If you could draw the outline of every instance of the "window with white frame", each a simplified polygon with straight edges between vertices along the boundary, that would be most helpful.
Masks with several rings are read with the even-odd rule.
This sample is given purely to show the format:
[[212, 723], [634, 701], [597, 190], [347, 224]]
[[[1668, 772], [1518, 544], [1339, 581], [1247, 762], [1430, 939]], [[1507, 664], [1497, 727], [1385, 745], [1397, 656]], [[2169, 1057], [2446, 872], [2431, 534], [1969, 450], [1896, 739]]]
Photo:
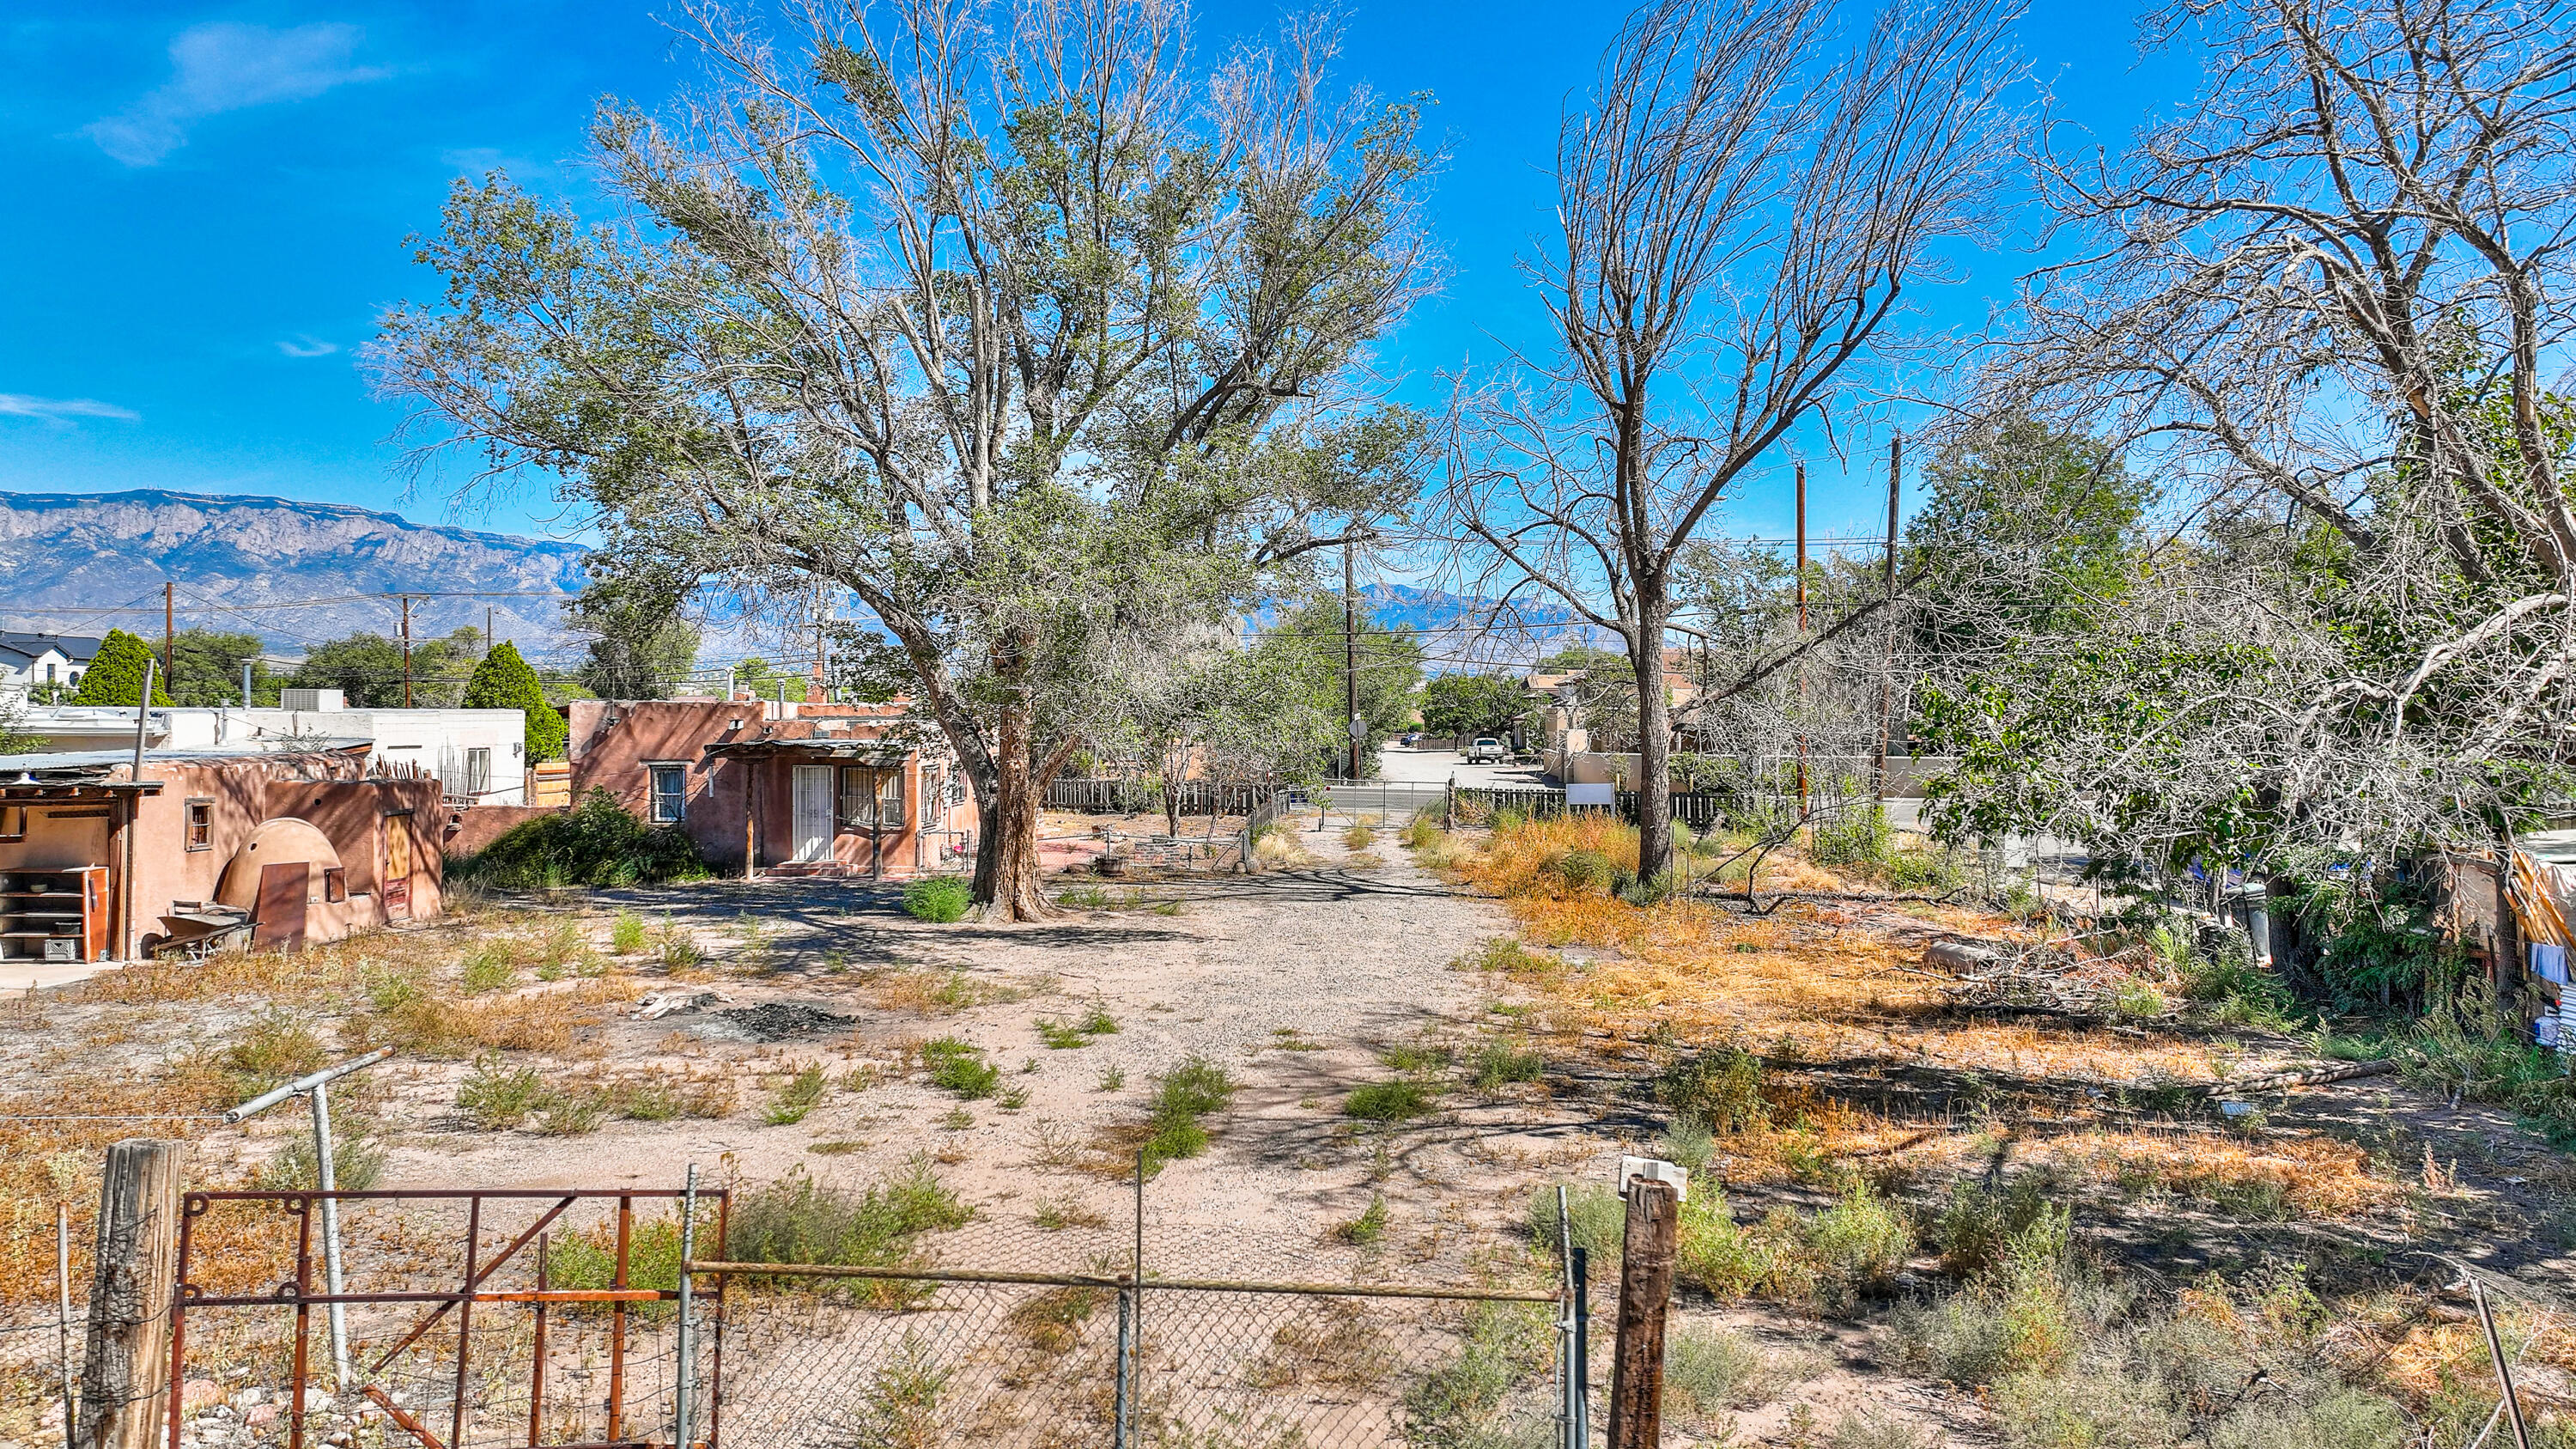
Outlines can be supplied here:
[[655, 764], [648, 766], [650, 785], [650, 820], [657, 824], [678, 823], [684, 818], [686, 790], [686, 766], [681, 764]]

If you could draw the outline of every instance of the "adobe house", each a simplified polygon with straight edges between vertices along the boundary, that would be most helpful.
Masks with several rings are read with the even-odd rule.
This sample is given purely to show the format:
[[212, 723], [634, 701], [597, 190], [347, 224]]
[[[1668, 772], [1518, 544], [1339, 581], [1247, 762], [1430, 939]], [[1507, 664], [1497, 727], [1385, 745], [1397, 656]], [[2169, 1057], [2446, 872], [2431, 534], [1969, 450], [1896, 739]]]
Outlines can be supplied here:
[[[957, 869], [970, 858], [973, 822], [967, 785], [938, 743], [926, 748], [903, 731], [904, 707], [743, 700], [574, 701], [566, 707], [572, 798], [602, 787], [642, 820], [685, 828], [711, 867], [761, 873], [905, 877]], [[481, 848], [502, 831], [544, 810], [490, 808], [467, 811], [445, 848], [461, 857]]]
[[441, 784], [424, 773], [381, 765], [363, 743], [290, 752], [243, 750], [145, 752], [138, 781], [131, 751], [0, 756], [0, 960], [135, 960], [211, 921], [246, 917], [256, 944], [289, 949], [342, 938], [354, 931], [438, 915], [441, 904]]

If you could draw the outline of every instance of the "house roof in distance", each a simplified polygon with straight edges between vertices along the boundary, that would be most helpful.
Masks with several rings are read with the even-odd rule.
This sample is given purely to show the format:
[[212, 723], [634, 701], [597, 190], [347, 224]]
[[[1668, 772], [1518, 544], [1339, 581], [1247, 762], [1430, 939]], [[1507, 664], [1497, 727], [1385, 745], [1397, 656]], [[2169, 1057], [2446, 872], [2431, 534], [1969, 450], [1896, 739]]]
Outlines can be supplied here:
[[73, 663], [85, 665], [94, 658], [103, 640], [97, 637], [13, 631], [0, 631], [0, 662], [22, 663], [32, 661], [50, 650], [59, 653]]

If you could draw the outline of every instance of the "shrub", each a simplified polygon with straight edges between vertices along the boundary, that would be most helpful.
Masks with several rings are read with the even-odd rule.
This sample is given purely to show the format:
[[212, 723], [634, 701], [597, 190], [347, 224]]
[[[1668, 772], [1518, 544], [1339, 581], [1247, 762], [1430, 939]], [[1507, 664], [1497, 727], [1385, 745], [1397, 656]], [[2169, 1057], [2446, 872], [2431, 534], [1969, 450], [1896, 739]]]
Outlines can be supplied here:
[[1358, 1246], [1369, 1246], [1382, 1238], [1390, 1212], [1382, 1195], [1373, 1195], [1370, 1206], [1356, 1219], [1339, 1225], [1332, 1231], [1339, 1241]]
[[1641, 908], [1651, 907], [1673, 897], [1681, 890], [1681, 881], [1671, 871], [1660, 871], [1642, 878], [1624, 871], [1614, 871], [1612, 894], [1625, 903]]
[[[386, 1155], [383, 1149], [369, 1138], [363, 1122], [334, 1111], [332, 1161], [335, 1190], [364, 1191], [373, 1188], [381, 1178]], [[253, 1177], [253, 1187], [263, 1191], [294, 1191], [318, 1189], [317, 1157], [309, 1130], [296, 1133]]]
[[556, 1136], [585, 1135], [598, 1129], [607, 1116], [609, 1103], [603, 1095], [595, 1092], [571, 1092], [557, 1091], [546, 1094], [538, 1110], [535, 1130], [541, 1135]]
[[1345, 1100], [1344, 1115], [1368, 1121], [1396, 1122], [1427, 1114], [1433, 1110], [1433, 1089], [1422, 1081], [1409, 1077], [1364, 1085], [1353, 1090]]
[[1504, 1042], [1489, 1041], [1480, 1045], [1472, 1064], [1473, 1081], [1480, 1090], [1493, 1091], [1507, 1084], [1538, 1081], [1544, 1073], [1545, 1059], [1534, 1050]]
[[1766, 1293], [1800, 1302], [1811, 1295], [1813, 1276], [1796, 1252], [1797, 1226], [1793, 1216], [1784, 1215], [1747, 1230], [1736, 1225], [1724, 1192], [1706, 1186], [1683, 1201], [1679, 1214], [1676, 1266], [1678, 1274], [1720, 1299], [1736, 1299]]
[[709, 873], [691, 838], [677, 825], [651, 827], [629, 812], [605, 788], [593, 788], [571, 811], [534, 818], [506, 831], [482, 851], [454, 866], [453, 877], [511, 889], [533, 889], [573, 885], [613, 887], [707, 877]]
[[1398, 834], [1399, 841], [1408, 848], [1418, 850], [1432, 846], [1441, 840], [1442, 832], [1438, 822], [1427, 815], [1417, 815], [1404, 826]]
[[1880, 869], [1881, 877], [1888, 886], [1900, 892], [1937, 893], [1956, 890], [1965, 878], [1948, 848], [1919, 846], [1896, 851], [1884, 860]]
[[1822, 865], [1873, 865], [1889, 859], [1893, 837], [1884, 806], [1874, 802], [1847, 808], [1834, 817], [1812, 827], [1809, 852], [1812, 859]]
[[1888, 1281], [1913, 1250], [1916, 1235], [1902, 1206], [1890, 1203], [1866, 1183], [1856, 1184], [1834, 1207], [1816, 1216], [1809, 1225], [1808, 1241], [1826, 1275], [1854, 1288], [1877, 1287]]
[[1075, 1025], [1078, 1030], [1088, 1036], [1115, 1034], [1120, 1030], [1118, 1024], [1102, 1003], [1094, 1002]]
[[828, 1081], [824, 1068], [817, 1063], [808, 1065], [782, 1086], [763, 1115], [770, 1125], [792, 1125], [801, 1121], [823, 1097]]
[[233, 1080], [231, 1088], [245, 1098], [255, 1096], [320, 1069], [326, 1062], [326, 1052], [320, 1039], [303, 1020], [282, 1008], [272, 1007], [253, 1021], [240, 1039], [224, 1050], [222, 1063]]
[[2024, 1177], [1999, 1192], [1965, 1181], [1954, 1184], [1949, 1201], [1931, 1222], [1930, 1239], [1940, 1252], [1945, 1270], [1968, 1278], [1987, 1272], [2001, 1261], [2007, 1249], [2051, 1209], [2036, 1179]]
[[1696, 1173], [1703, 1171], [1714, 1153], [1714, 1135], [1703, 1120], [1694, 1115], [1685, 1115], [1676, 1119], [1661, 1136], [1659, 1150], [1665, 1159]]
[[617, 955], [631, 955], [642, 951], [646, 943], [646, 923], [640, 913], [632, 910], [620, 910], [614, 920], [611, 935], [611, 949]]
[[1376, 843], [1378, 836], [1376, 830], [1366, 825], [1354, 825], [1347, 828], [1342, 835], [1343, 843], [1348, 850], [1357, 851], [1368, 849]]
[[1725, 1409], [1751, 1407], [1767, 1400], [1779, 1388], [1780, 1376], [1768, 1356], [1743, 1335], [1725, 1328], [1680, 1324], [1665, 1341], [1664, 1400], [1666, 1411], [1686, 1420], [1714, 1420]]
[[1431, 1449], [1503, 1449], [1507, 1446], [1543, 1445], [1553, 1438], [1546, 1423], [1510, 1424], [1506, 1404], [1509, 1393], [1544, 1372], [1553, 1338], [1546, 1304], [1477, 1303], [1471, 1310], [1454, 1359], [1408, 1386], [1402, 1398], [1404, 1441]]
[[516, 981], [518, 966], [514, 947], [506, 940], [488, 940], [469, 951], [463, 962], [463, 988], [466, 992], [478, 994], [507, 988]]
[[1565, 853], [1550, 864], [1550, 870], [1567, 891], [1577, 894], [1600, 894], [1609, 890], [1613, 882], [1613, 864], [1600, 850], [1579, 849]]
[[509, 1068], [496, 1051], [477, 1056], [468, 1075], [458, 1090], [457, 1104], [478, 1129], [500, 1132], [517, 1126], [546, 1102], [547, 1092], [536, 1070], [530, 1067]]
[[[821, 1265], [888, 1266], [903, 1259], [913, 1239], [924, 1232], [962, 1227], [973, 1214], [936, 1176], [926, 1159], [916, 1156], [901, 1173], [858, 1192], [815, 1181], [801, 1169], [738, 1198], [731, 1211], [726, 1247], [738, 1260]], [[785, 1279], [784, 1284], [804, 1287], [817, 1280]]]
[[1734, 1133], [1752, 1130], [1768, 1123], [1768, 1107], [1762, 1093], [1763, 1069], [1759, 1060], [1739, 1046], [1730, 1045], [1697, 1054], [1674, 1064], [1657, 1080], [1656, 1097], [1679, 1115], [1697, 1118], [1715, 1132]]
[[1867, 1409], [1839, 1417], [1827, 1443], [1829, 1449], [1939, 1449], [1944, 1441], [1937, 1432], [1923, 1426], [1884, 1416]]
[[938, 876], [912, 881], [905, 889], [903, 897], [904, 908], [912, 917], [926, 922], [944, 924], [962, 919], [972, 907], [972, 883], [962, 876]]
[[[1564, 1215], [1572, 1246], [1584, 1248], [1596, 1262], [1616, 1257], [1622, 1247], [1625, 1219], [1624, 1199], [1603, 1184], [1588, 1183], [1564, 1186], [1566, 1201]], [[1553, 1257], [1560, 1249], [1558, 1185], [1543, 1185], [1533, 1192], [1526, 1215], [1526, 1230], [1533, 1245]]]
[[1201, 1118], [1225, 1110], [1237, 1086], [1222, 1068], [1202, 1057], [1192, 1057], [1158, 1079], [1147, 1140], [1144, 1145], [1145, 1169], [1150, 1175], [1170, 1161], [1197, 1156], [1204, 1151], [1210, 1138]]
[[953, 1092], [966, 1101], [990, 1097], [998, 1087], [1001, 1069], [988, 1061], [981, 1049], [957, 1037], [949, 1036], [935, 1039], [924, 1046], [923, 1051], [933, 1085]]

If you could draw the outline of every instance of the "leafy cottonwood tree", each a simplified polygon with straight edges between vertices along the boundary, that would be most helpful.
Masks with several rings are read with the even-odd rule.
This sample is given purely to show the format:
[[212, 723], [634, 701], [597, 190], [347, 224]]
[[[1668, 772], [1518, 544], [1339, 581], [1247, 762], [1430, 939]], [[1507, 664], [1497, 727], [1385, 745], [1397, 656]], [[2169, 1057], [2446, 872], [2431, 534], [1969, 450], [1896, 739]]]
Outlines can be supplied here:
[[1179, 0], [1038, 0], [1002, 12], [957, 0], [885, 8], [819, 0], [789, 12], [794, 34], [776, 41], [712, 6], [690, 10], [714, 89], [667, 124], [609, 106], [594, 129], [594, 154], [625, 219], [593, 229], [496, 179], [458, 188], [422, 257], [447, 279], [445, 305], [396, 311], [375, 353], [387, 387], [424, 402], [452, 439], [484, 449], [493, 469], [544, 468], [601, 518], [609, 554], [661, 572], [789, 593], [819, 582], [854, 596], [905, 663], [917, 707], [974, 781], [982, 817], [974, 893], [989, 911], [1040, 917], [1035, 823], [1046, 780], [1116, 705], [1098, 666], [1141, 637], [1183, 638], [1329, 540], [1314, 519], [1383, 513], [1411, 492], [1405, 469], [1418, 428], [1344, 403], [1362, 350], [1402, 314], [1423, 283], [1414, 196], [1429, 159], [1415, 141], [1418, 108], [1331, 87], [1332, 32], [1303, 23], [1208, 70], [1194, 64]]
[[1295, 772], [1296, 779], [1345, 773], [1350, 745], [1349, 682], [1355, 682], [1357, 711], [1363, 728], [1359, 753], [1362, 773], [1373, 773], [1384, 741], [1406, 728], [1415, 716], [1414, 688], [1420, 681], [1425, 650], [1417, 633], [1408, 625], [1388, 622], [1364, 610], [1357, 615], [1358, 630], [1346, 655], [1344, 600], [1319, 596], [1281, 616], [1251, 647], [1256, 672], [1285, 681], [1283, 688], [1306, 707], [1330, 722], [1307, 768]]
[[1469, 738], [1482, 735], [1500, 735], [1529, 713], [1532, 703], [1520, 679], [1505, 675], [1479, 674], [1444, 674], [1430, 680], [1422, 690], [1420, 712], [1425, 729], [1433, 734]]
[[[1621, 637], [1636, 678], [1659, 679], [1685, 551], [1714, 511], [1803, 424], [1826, 423], [1911, 287], [1937, 276], [1939, 249], [1983, 226], [1995, 163], [2014, 135], [2003, 97], [2017, 75], [2002, 36], [2017, 7], [2005, 0], [1892, 0], [1858, 37], [1838, 38], [1823, 0], [1652, 0], [1623, 27], [1584, 110], [1563, 119], [1558, 150], [1562, 245], [1527, 268], [1550, 309], [1556, 358], [1525, 368], [1530, 380], [1463, 400], [1444, 497], [1444, 532], [1464, 545], [1476, 593], [1508, 600], [1536, 592]], [[1669, 859], [1672, 714], [1663, 690], [1645, 690], [1639, 708], [1641, 861], [1649, 874]]]
[[[291, 687], [340, 689], [351, 706], [396, 707], [405, 703], [403, 648], [399, 640], [364, 631], [312, 646], [299, 666], [284, 682]], [[409, 669], [411, 703], [420, 708], [453, 707], [471, 674], [484, 643], [479, 630], [467, 626], [442, 637], [414, 639]]]
[[584, 687], [603, 699], [663, 699], [691, 675], [699, 640], [698, 628], [681, 614], [693, 581], [635, 571], [618, 571], [613, 565], [602, 570], [604, 577], [567, 607], [568, 622], [591, 638], [577, 676]]
[[172, 696], [183, 705], [249, 704], [241, 696], [241, 670], [246, 663], [252, 667], [254, 696], [267, 681], [267, 669], [257, 662], [263, 646], [258, 635], [191, 628], [178, 631], [172, 641]]

